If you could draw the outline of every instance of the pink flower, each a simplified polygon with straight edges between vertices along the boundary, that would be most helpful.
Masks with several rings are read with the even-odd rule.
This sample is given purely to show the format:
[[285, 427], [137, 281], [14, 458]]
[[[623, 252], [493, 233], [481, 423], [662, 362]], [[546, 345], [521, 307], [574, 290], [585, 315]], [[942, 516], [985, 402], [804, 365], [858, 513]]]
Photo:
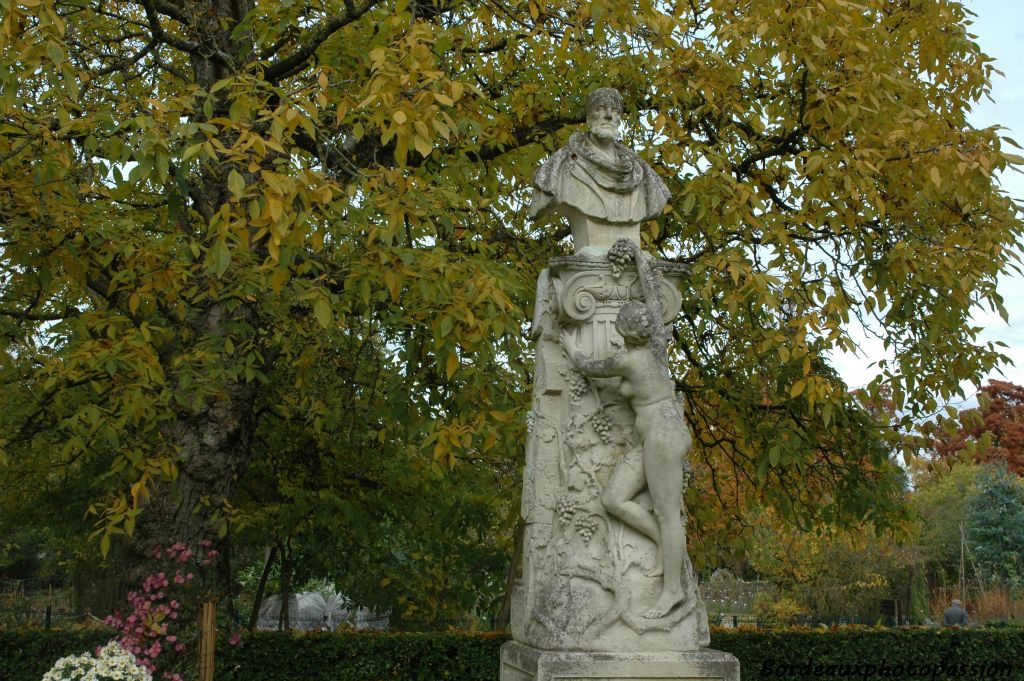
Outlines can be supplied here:
[[229, 645], [235, 646], [241, 643], [241, 636], [239, 632], [234, 632], [228, 641]]

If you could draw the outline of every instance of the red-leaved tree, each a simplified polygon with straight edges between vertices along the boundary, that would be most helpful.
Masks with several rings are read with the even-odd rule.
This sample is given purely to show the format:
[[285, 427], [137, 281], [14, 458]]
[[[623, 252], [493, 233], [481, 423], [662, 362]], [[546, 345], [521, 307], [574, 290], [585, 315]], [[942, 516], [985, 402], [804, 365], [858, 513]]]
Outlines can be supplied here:
[[1024, 475], [1024, 387], [1007, 381], [990, 380], [979, 392], [979, 409], [960, 412], [958, 430], [938, 427], [934, 447], [940, 457], [952, 457], [965, 450], [970, 450], [976, 462], [982, 463], [1005, 459], [1009, 469], [1018, 475]]

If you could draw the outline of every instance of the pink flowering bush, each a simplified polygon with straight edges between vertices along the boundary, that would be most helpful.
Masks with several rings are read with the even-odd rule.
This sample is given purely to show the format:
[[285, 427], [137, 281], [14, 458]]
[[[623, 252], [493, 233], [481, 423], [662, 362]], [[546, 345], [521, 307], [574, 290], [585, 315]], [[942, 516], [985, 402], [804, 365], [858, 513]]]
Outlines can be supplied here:
[[165, 549], [156, 549], [154, 557], [166, 564], [165, 568], [151, 574], [143, 580], [140, 591], [128, 592], [130, 611], [125, 615], [119, 612], [107, 618], [106, 622], [120, 631], [118, 641], [123, 648], [134, 655], [137, 662], [157, 678], [173, 681], [181, 681], [194, 664], [191, 648], [197, 639], [196, 606], [211, 592], [212, 566], [219, 555], [209, 540], [203, 540], [195, 552], [180, 541]]

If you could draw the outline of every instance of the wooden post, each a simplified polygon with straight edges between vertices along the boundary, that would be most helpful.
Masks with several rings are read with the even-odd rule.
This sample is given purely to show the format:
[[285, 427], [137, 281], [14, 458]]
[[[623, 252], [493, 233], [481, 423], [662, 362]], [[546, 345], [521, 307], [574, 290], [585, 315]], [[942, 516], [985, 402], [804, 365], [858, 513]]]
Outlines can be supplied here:
[[216, 636], [216, 600], [203, 602], [200, 615], [199, 668], [199, 681], [214, 681], [214, 660]]

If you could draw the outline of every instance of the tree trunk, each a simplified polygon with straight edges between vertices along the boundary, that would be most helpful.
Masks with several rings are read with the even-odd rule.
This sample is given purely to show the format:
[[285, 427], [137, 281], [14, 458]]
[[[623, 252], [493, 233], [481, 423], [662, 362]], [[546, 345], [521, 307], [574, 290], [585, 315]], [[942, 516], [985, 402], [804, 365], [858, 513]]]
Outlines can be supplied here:
[[[204, 539], [216, 541], [222, 528], [212, 515], [233, 497], [236, 482], [243, 474], [248, 464], [255, 421], [253, 414], [255, 384], [232, 383], [223, 387], [223, 396], [213, 399], [198, 412], [184, 413], [163, 427], [163, 434], [173, 444], [178, 453], [177, 464], [178, 473], [175, 481], [156, 484], [138, 519], [132, 543], [132, 581], [138, 583], [155, 568], [153, 557], [158, 550], [180, 541], [196, 552]], [[219, 578], [218, 595], [226, 593], [229, 585]]]
[[249, 622], [249, 630], [254, 631], [259, 617], [259, 611], [261, 607], [267, 581], [274, 561], [276, 557], [276, 546], [272, 546], [268, 548], [263, 569], [254, 598], [253, 607]]
[[520, 570], [524, 545], [525, 525], [523, 519], [519, 517], [515, 530], [514, 550], [506, 579], [506, 586], [503, 601], [495, 622], [495, 628], [499, 630], [507, 630], [510, 625], [512, 598], [514, 589]]
[[224, 538], [217, 544], [220, 560], [216, 563], [218, 570], [218, 583], [224, 584], [226, 588], [226, 608], [228, 621], [232, 630], [240, 626], [240, 618], [237, 612], [235, 598], [236, 586], [233, 572], [232, 557], [233, 544], [231, 528], [229, 523]]
[[281, 605], [278, 626], [278, 631], [287, 631], [291, 629], [290, 622], [290, 609], [289, 604], [291, 592], [292, 563], [290, 553], [285, 546], [281, 546], [281, 588], [280, 593]]
[[[223, 528], [211, 518], [233, 496], [236, 484], [248, 466], [255, 423], [256, 382], [225, 375], [197, 405], [179, 405], [175, 418], [161, 425], [161, 434], [176, 456], [177, 476], [173, 482], [156, 484], [138, 519], [132, 545], [134, 582], [142, 579], [152, 570], [155, 551], [179, 541], [196, 551], [203, 539], [216, 540]], [[185, 34], [196, 47], [190, 51], [193, 83], [204, 93], [211, 93], [216, 82], [230, 75], [229, 57], [237, 58], [240, 65], [251, 48], [251, 38], [245, 33], [233, 35], [233, 29], [251, 8], [251, 0], [207, 0], [179, 4]], [[254, 322], [256, 305], [229, 305], [229, 298], [210, 299], [193, 306], [186, 314], [181, 335], [162, 352], [161, 360], [168, 376], [175, 375], [175, 360], [191, 355], [197, 344], [225, 336], [233, 326]], [[217, 237], [207, 229], [215, 214], [233, 197], [227, 185], [231, 164], [221, 164], [215, 167], [204, 166], [191, 180], [189, 194], [194, 224], [185, 224], [192, 235], [199, 235], [208, 249]], [[228, 116], [230, 104], [222, 93], [212, 93], [212, 118]], [[209, 286], [209, 273], [198, 267], [192, 274], [192, 282], [200, 290]], [[220, 572], [215, 596], [223, 596], [230, 588]], [[236, 132], [221, 133], [220, 142], [230, 149]], [[207, 119], [199, 102], [195, 113], [197, 122]]]

